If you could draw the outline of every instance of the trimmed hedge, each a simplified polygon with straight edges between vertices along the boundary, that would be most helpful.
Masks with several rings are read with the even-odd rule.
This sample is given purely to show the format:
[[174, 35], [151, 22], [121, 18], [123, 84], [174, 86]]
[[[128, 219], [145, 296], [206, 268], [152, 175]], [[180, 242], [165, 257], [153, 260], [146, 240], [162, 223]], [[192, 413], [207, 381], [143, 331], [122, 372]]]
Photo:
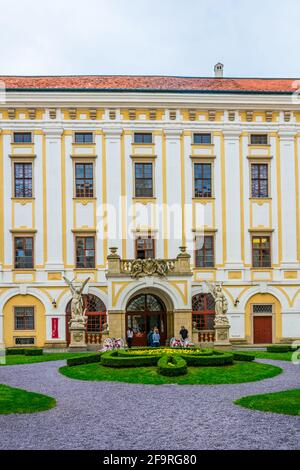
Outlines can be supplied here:
[[25, 349], [25, 356], [39, 356], [43, 355], [43, 349], [41, 348], [37, 348], [35, 349]]
[[197, 367], [206, 366], [220, 366], [229, 365], [233, 363], [233, 354], [226, 352], [220, 352], [214, 351], [214, 353], [209, 356], [201, 355], [185, 355], [184, 358], [188, 366], [193, 366]]
[[125, 357], [125, 356], [120, 355], [118, 350], [112, 350], [106, 352], [102, 354], [101, 359], [101, 363], [103, 366], [117, 368], [133, 367], [154, 366], [157, 364], [158, 359], [157, 355], [151, 356], [139, 356], [129, 357], [129, 355]]
[[249, 362], [254, 360], [255, 358], [256, 357], [252, 354], [247, 352], [242, 352], [238, 351], [238, 352], [233, 351], [232, 353], [233, 355], [233, 359], [236, 361], [249, 361]]
[[10, 348], [6, 349], [6, 354], [9, 355], [24, 355], [25, 353], [25, 349], [23, 348]]
[[76, 357], [67, 359], [67, 365], [71, 367], [74, 366], [92, 363], [96, 363], [101, 361], [101, 353], [96, 353], [98, 354], [93, 354], [84, 356]]
[[180, 354], [180, 350], [174, 354], [170, 354], [166, 353], [147, 355], [147, 351], [145, 351], [145, 356], [134, 355], [124, 350], [115, 350], [106, 352], [102, 355], [101, 364], [110, 367], [139, 367], [156, 365], [160, 358], [166, 355], [169, 357], [174, 355], [179, 356], [184, 359], [187, 365], [196, 367], [203, 366], [221, 366], [233, 363], [233, 355], [232, 353], [209, 350], [193, 354]]
[[38, 356], [43, 355], [43, 349], [41, 348], [10, 348], [6, 349], [6, 354], [9, 355], [17, 355], [34, 356]]
[[180, 356], [174, 355], [169, 355], [165, 354], [159, 359], [157, 364], [159, 373], [164, 376], [174, 377], [175, 376], [185, 375], [187, 372], [187, 364], [185, 360]]
[[273, 344], [275, 345], [271, 345], [267, 346], [267, 352], [278, 353], [286, 352], [290, 352], [294, 350], [293, 349], [291, 345], [287, 345]]

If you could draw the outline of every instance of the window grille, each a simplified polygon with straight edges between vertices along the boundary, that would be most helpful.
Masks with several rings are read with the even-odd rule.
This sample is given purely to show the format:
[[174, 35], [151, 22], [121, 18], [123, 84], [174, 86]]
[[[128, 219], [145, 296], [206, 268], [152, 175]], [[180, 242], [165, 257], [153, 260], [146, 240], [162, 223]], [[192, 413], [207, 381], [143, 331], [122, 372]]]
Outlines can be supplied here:
[[16, 337], [15, 340], [15, 345], [34, 345], [35, 343], [35, 338], [33, 337]]
[[272, 304], [256, 304], [258, 305], [253, 305], [253, 313], [272, 313], [273, 309], [273, 308]]

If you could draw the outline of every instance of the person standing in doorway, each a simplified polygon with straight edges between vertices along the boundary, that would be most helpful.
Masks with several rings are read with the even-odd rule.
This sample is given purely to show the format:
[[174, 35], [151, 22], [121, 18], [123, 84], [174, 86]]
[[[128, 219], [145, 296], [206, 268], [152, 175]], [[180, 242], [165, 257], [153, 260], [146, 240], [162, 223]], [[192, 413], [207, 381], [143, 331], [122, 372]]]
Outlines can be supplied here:
[[153, 347], [159, 347], [160, 345], [160, 336], [159, 331], [157, 327], [155, 327], [153, 333], [152, 339], [153, 345]]
[[188, 337], [188, 330], [184, 327], [186, 326], [181, 326], [181, 329], [179, 333], [182, 340], [183, 341], [185, 341]]
[[153, 346], [153, 328], [151, 328], [150, 331], [147, 336], [147, 345], [151, 347]]
[[128, 348], [131, 348], [133, 343], [133, 335], [134, 333], [132, 328], [130, 326], [127, 331], [127, 342]]

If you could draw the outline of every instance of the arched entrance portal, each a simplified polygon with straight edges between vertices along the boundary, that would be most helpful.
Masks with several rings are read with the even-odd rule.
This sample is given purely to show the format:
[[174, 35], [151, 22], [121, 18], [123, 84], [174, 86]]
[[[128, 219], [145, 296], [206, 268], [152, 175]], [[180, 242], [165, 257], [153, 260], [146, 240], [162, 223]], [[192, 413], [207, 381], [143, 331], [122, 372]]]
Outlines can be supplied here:
[[278, 299], [270, 293], [258, 293], [251, 296], [245, 307], [245, 334], [247, 341], [253, 344], [268, 344], [279, 341], [282, 336], [281, 317], [281, 305]]
[[151, 329], [155, 327], [159, 329], [161, 340], [161, 344], [164, 345], [167, 338], [167, 321], [166, 308], [161, 299], [154, 295], [146, 293], [148, 294], [140, 294], [129, 301], [126, 310], [126, 330], [131, 327], [134, 332], [133, 346], [147, 346], [147, 336]]
[[[106, 307], [102, 300], [96, 296], [91, 294], [83, 295], [83, 308], [86, 309], [86, 314], [88, 318], [86, 336], [86, 340], [87, 344], [100, 344], [101, 340], [101, 334], [107, 321], [107, 316]], [[68, 345], [70, 342], [69, 322], [71, 318], [71, 301], [67, 304], [66, 311], [66, 338]]]

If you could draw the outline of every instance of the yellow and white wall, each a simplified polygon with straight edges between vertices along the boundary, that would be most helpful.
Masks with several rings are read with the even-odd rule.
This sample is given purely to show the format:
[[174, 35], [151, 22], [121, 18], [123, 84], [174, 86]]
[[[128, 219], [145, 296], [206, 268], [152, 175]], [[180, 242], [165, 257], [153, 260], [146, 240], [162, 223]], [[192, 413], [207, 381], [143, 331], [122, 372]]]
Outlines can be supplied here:
[[[65, 308], [71, 297], [61, 276], [80, 279], [91, 277], [88, 289], [103, 300], [108, 310], [117, 310], [105, 272], [109, 246], [116, 246], [122, 259], [134, 258], [134, 244], [132, 234], [151, 231], [156, 237], [156, 257], [161, 258], [176, 258], [180, 246], [187, 246], [192, 257], [193, 277], [187, 285], [186, 304], [182, 304], [182, 294], [173, 309], [191, 310], [191, 295], [205, 291], [205, 281], [222, 281], [228, 298], [232, 340], [253, 342], [250, 302], [275, 302], [274, 342], [300, 338], [300, 206], [299, 183], [300, 107], [290, 102], [289, 97], [240, 95], [127, 93], [85, 93], [7, 92], [7, 102], [0, 107], [0, 343], [13, 346], [12, 308], [18, 305], [34, 305], [38, 320], [34, 334], [38, 345], [65, 342]], [[33, 199], [17, 199], [13, 197], [13, 161], [32, 161], [34, 170]], [[33, 234], [35, 242], [35, 265], [33, 270], [15, 270], [13, 264], [13, 236], [17, 234]], [[81, 234], [98, 234], [96, 248], [96, 268], [91, 270], [75, 269], [74, 237]], [[194, 267], [193, 238], [201, 230], [215, 236], [215, 269], [199, 269]], [[94, 163], [95, 198], [74, 198], [74, 164], [77, 160]], [[151, 161], [154, 165], [154, 198], [136, 198], [134, 194], [133, 166], [135, 161]], [[213, 163], [213, 198], [195, 199], [193, 195], [193, 165], [194, 161], [207, 161]], [[251, 237], [252, 233], [268, 233], [271, 237], [273, 266], [269, 269], [253, 269], [251, 262]], [[268, 162], [270, 170], [270, 198], [252, 199], [250, 193], [250, 163], [254, 161]], [[119, 235], [113, 238], [109, 227], [104, 224], [98, 208], [106, 205], [114, 206], [121, 221]], [[94, 132], [94, 144], [74, 145], [73, 136], [76, 130]], [[33, 144], [13, 144], [12, 133], [18, 130], [33, 132]], [[138, 145], [133, 143], [133, 134], [138, 131], [153, 132], [153, 145]], [[192, 140], [193, 132], [211, 132], [212, 145], [194, 145]], [[250, 145], [250, 133], [268, 133], [269, 143], [265, 146]], [[180, 209], [176, 216], [176, 228], [180, 235], [175, 237], [168, 216], [168, 205], [178, 205]], [[51, 339], [51, 320], [59, 317], [59, 339]], [[119, 295], [125, 305], [126, 299], [121, 296], [131, 289], [124, 285]], [[28, 115], [28, 107], [37, 109], [34, 119]], [[196, 111], [195, 120], [190, 120], [190, 108]], [[15, 108], [14, 119], [8, 112], [8, 108]], [[129, 110], [135, 107], [134, 120]], [[251, 109], [251, 121], [245, 114]], [[288, 108], [290, 119], [285, 119]]]

